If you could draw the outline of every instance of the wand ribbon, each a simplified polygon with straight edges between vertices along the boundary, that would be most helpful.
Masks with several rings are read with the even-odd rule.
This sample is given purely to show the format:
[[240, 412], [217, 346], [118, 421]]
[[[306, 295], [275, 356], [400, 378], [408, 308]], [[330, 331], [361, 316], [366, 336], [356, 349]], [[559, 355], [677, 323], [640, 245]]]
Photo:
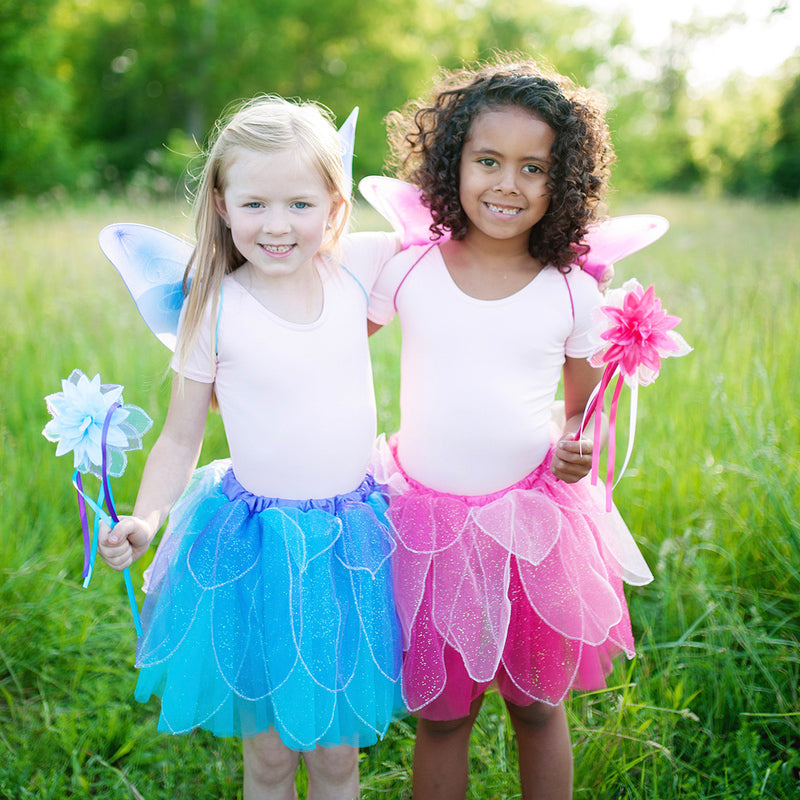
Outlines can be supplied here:
[[[632, 453], [638, 400], [638, 387], [652, 383], [659, 374], [662, 358], [684, 356], [692, 350], [680, 334], [673, 330], [681, 319], [664, 311], [652, 285], [645, 291], [637, 281], [633, 279], [626, 282], [621, 289], [611, 290], [605, 295], [609, 303], [600, 307], [597, 322], [601, 329], [600, 338], [604, 342], [589, 359], [593, 367], [604, 367], [603, 377], [588, 401], [580, 427], [574, 438], [579, 441], [593, 415], [599, 418], [602, 413], [605, 393], [616, 376], [609, 412], [609, 439], [605, 488], [607, 512], [611, 510], [616, 447], [615, 440], [618, 403], [623, 383], [627, 383], [632, 387], [628, 447], [618, 481], [624, 472]], [[591, 473], [592, 484], [598, 483], [601, 425], [595, 424]]]

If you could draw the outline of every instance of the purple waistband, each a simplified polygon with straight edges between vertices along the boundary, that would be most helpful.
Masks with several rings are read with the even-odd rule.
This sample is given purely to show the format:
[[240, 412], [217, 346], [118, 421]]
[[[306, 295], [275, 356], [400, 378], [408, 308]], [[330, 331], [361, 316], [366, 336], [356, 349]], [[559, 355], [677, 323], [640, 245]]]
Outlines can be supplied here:
[[290, 508], [305, 511], [313, 509], [322, 510], [334, 514], [342, 505], [356, 503], [365, 503], [378, 487], [372, 475], [367, 474], [361, 484], [355, 489], [346, 493], [326, 498], [298, 500], [265, 497], [253, 494], [240, 484], [234, 473], [230, 467], [221, 479], [221, 489], [231, 501], [241, 500], [247, 504], [251, 512], [255, 513], [263, 511], [268, 508]]

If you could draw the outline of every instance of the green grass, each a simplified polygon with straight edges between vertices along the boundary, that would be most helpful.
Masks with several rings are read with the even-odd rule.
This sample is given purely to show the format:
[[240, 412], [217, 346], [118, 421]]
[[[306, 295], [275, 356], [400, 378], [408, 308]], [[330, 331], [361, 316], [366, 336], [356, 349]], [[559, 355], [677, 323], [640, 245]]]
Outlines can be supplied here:
[[[627, 592], [640, 653], [633, 662], [618, 662], [605, 691], [575, 696], [567, 703], [574, 746], [577, 799], [794, 798], [800, 779], [800, 645], [800, 440], [797, 314], [800, 307], [800, 206], [657, 197], [614, 205], [613, 213], [664, 213], [673, 225], [662, 241], [618, 264], [616, 285], [631, 275], [654, 285], [667, 310], [684, 317], [679, 329], [696, 350], [684, 359], [666, 360], [657, 383], [641, 392], [636, 450], [615, 498], [657, 576], [653, 583]], [[180, 205], [156, 207], [109, 202], [85, 208], [28, 204], [0, 209], [0, 365], [4, 381], [0, 405], [0, 798], [70, 798], [238, 798], [241, 793], [240, 745], [201, 733], [172, 738], [156, 732], [157, 705], [134, 703], [133, 633], [120, 576], [99, 566], [89, 591], [81, 588], [82, 549], [68, 459], [57, 459], [41, 431], [48, 418], [43, 401], [75, 367], [125, 385], [125, 401], [145, 407], [160, 428], [167, 405], [166, 352], [146, 331], [119, 278], [96, 247], [96, 234], [104, 224], [125, 219], [155, 224], [182, 235], [190, 228]], [[478, 720], [472, 742], [472, 798], [519, 798], [515, 745], [500, 701], [491, 695]], [[415, 723], [409, 720], [394, 725], [385, 741], [361, 754], [364, 797], [408, 798]], [[372, 341], [381, 430], [397, 428], [397, 330], [394, 324]], [[114, 484], [120, 512], [129, 511], [145, 455], [133, 453], [126, 475]], [[219, 418], [211, 417], [201, 460], [226, 455]], [[134, 582], [139, 586], [143, 564], [135, 565]]]

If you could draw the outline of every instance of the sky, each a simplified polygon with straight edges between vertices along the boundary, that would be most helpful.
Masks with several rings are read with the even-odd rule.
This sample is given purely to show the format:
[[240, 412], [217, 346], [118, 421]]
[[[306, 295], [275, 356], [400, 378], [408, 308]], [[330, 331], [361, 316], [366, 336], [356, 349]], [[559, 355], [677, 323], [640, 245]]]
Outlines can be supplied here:
[[639, 45], [654, 46], [668, 39], [671, 22], [688, 22], [696, 13], [707, 18], [738, 12], [746, 16], [746, 22], [732, 27], [722, 36], [710, 38], [699, 43], [693, 54], [692, 69], [688, 76], [689, 82], [697, 86], [717, 84], [733, 71], [741, 71], [755, 76], [771, 74], [788, 58], [800, 52], [800, 0], [784, 0], [787, 10], [770, 18], [770, 12], [775, 5], [782, 5], [780, 0], [633, 0], [567, 0], [572, 4], [586, 6], [600, 13], [626, 11], [634, 25], [634, 39]]

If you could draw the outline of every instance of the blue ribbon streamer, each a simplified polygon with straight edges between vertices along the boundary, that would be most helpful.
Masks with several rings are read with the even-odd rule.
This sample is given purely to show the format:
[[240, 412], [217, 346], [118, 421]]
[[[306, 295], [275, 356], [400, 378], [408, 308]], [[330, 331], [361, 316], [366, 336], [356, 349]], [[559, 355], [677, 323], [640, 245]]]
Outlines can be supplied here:
[[[107, 413], [103, 428], [101, 443], [102, 463], [100, 492], [96, 501], [83, 491], [81, 475], [78, 470], [74, 471], [72, 482], [77, 492], [82, 526], [84, 536], [85, 554], [83, 575], [84, 579], [83, 588], [88, 588], [93, 572], [99, 541], [99, 522], [101, 518], [109, 527], [113, 527], [119, 520], [115, 507], [108, 476], [107, 465], [107, 434], [111, 418], [115, 410], [121, 407], [119, 403], [114, 403]], [[123, 575], [137, 636], [141, 636], [143, 632], [133, 585], [129, 569], [125, 567]], [[95, 515], [91, 544], [88, 529], [88, 522], [84, 503], [94, 511]], [[103, 508], [104, 503], [108, 509], [108, 514]]]

